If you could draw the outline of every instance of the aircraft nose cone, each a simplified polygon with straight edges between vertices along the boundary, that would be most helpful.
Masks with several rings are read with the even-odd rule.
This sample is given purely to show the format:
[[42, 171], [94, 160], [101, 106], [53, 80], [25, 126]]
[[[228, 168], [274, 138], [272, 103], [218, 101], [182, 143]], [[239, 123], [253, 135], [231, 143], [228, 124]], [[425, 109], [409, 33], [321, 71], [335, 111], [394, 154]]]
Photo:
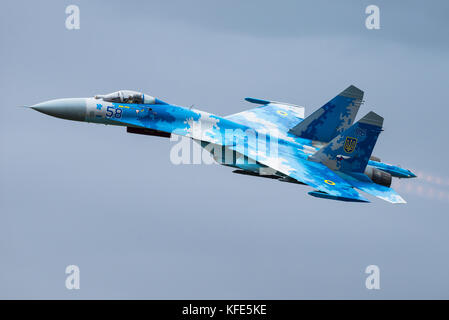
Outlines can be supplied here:
[[64, 119], [70, 120], [81, 121], [85, 121], [86, 113], [86, 98], [70, 98], [66, 99], [59, 99], [43, 102], [29, 107], [35, 110], [48, 115]]

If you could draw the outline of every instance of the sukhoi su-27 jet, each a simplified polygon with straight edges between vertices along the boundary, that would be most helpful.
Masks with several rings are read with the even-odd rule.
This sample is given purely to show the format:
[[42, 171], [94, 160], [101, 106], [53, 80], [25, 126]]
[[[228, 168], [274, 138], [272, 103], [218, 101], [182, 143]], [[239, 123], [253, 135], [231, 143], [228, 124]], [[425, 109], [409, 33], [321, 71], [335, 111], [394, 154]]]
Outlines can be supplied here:
[[392, 203], [405, 203], [404, 199], [391, 188], [392, 178], [408, 178], [417, 177], [409, 170], [382, 162], [379, 158], [372, 156], [372, 152], [382, 128], [384, 118], [372, 111], [354, 123], [355, 118], [363, 99], [363, 91], [351, 85], [320, 108], [307, 117], [304, 116], [304, 108], [287, 103], [251, 98], [244, 99], [259, 106], [249, 110], [223, 117], [191, 108], [178, 106], [139, 92], [124, 90], [88, 98], [74, 98], [58, 99], [36, 104], [29, 107], [45, 114], [64, 119], [128, 127], [126, 132], [163, 137], [169, 137], [173, 134], [191, 138], [211, 153], [216, 162], [234, 168], [235, 173], [275, 179], [282, 181], [308, 185], [314, 189], [308, 193], [314, 197], [356, 202], [369, 202], [356, 189]]

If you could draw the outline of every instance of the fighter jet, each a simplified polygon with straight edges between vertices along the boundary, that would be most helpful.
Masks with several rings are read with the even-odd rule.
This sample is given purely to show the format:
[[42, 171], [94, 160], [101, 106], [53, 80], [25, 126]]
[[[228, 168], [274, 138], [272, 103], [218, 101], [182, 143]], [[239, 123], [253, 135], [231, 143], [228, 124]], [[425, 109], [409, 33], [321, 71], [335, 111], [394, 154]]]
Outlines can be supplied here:
[[174, 105], [140, 92], [123, 90], [104, 95], [99, 95], [89, 98], [73, 98], [50, 100], [29, 107], [45, 114], [64, 119], [127, 127], [127, 132], [152, 136], [169, 137], [176, 135], [191, 138], [212, 154], [214, 160], [221, 164], [234, 168], [234, 173], [274, 179], [281, 181], [307, 185], [315, 189], [308, 193], [314, 197], [353, 202], [369, 202], [356, 189], [392, 203], [405, 203], [404, 199], [391, 188], [392, 178], [412, 178], [417, 176], [409, 170], [382, 162], [379, 158], [372, 156], [372, 152], [382, 128], [384, 118], [372, 111], [354, 123], [355, 118], [363, 100], [363, 91], [352, 85], [305, 118], [305, 108], [293, 104], [253, 98], [245, 98], [249, 103], [257, 104], [256, 108], [223, 117], [192, 108]]

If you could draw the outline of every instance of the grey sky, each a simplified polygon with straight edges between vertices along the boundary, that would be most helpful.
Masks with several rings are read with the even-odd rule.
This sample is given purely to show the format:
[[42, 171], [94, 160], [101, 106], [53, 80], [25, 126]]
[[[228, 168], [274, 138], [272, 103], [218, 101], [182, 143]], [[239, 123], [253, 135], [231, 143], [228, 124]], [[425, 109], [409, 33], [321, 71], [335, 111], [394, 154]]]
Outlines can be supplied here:
[[[3, 94], [0, 123], [0, 298], [289, 298], [449, 298], [449, 191], [447, 163], [449, 54], [447, 17], [449, 4], [444, 1], [306, 1], [265, 2], [212, 1], [3, 1], [1, 14], [0, 87]], [[15, 106], [28, 105], [55, 98], [92, 96], [121, 89], [137, 89], [166, 101], [225, 115], [251, 108], [242, 98], [252, 96], [304, 105], [308, 115], [351, 83], [366, 91], [359, 117], [372, 110], [385, 117], [384, 128], [374, 152], [385, 161], [424, 173], [423, 178], [402, 182], [397, 188], [409, 204], [396, 206], [370, 197], [373, 202], [365, 205], [316, 199], [307, 195], [308, 187], [231, 174], [231, 169], [214, 165], [172, 165], [168, 156], [172, 145], [168, 140], [127, 134], [124, 128], [63, 121]], [[381, 271], [381, 291], [369, 291], [364, 287], [366, 265], [377, 264]], [[66, 265], [75, 264], [81, 268], [81, 290], [69, 291], [64, 287]], [[73, 32], [65, 29], [65, 7], [70, 4], [80, 5], [81, 29]], [[381, 11], [381, 30], [365, 29], [365, 6], [377, 3]], [[440, 185], [431, 179], [441, 177]]]

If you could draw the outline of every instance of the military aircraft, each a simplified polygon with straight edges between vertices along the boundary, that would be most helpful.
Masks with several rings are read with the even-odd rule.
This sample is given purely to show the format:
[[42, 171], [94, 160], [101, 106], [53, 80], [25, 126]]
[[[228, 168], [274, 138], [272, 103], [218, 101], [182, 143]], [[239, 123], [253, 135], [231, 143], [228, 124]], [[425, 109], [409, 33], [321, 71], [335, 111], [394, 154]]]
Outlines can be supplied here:
[[214, 160], [221, 164], [235, 168], [234, 173], [276, 179], [282, 181], [308, 185], [314, 188], [309, 194], [315, 197], [354, 202], [370, 202], [354, 189], [357, 189], [392, 203], [405, 203], [404, 199], [391, 188], [392, 177], [401, 178], [410, 178], [417, 177], [409, 170], [382, 162], [379, 158], [372, 156], [372, 152], [383, 125], [383, 118], [374, 112], [370, 112], [354, 123], [356, 115], [363, 101], [363, 91], [351, 85], [316, 111], [305, 118], [304, 108], [292, 104], [253, 98], [244, 99], [259, 106], [249, 110], [223, 117], [195, 109], [178, 106], [140, 92], [123, 90], [104, 95], [99, 95], [89, 98], [73, 98], [52, 100], [30, 106], [33, 109], [48, 115], [64, 119], [127, 127], [127, 132], [168, 138], [173, 134], [191, 138], [212, 154]]

